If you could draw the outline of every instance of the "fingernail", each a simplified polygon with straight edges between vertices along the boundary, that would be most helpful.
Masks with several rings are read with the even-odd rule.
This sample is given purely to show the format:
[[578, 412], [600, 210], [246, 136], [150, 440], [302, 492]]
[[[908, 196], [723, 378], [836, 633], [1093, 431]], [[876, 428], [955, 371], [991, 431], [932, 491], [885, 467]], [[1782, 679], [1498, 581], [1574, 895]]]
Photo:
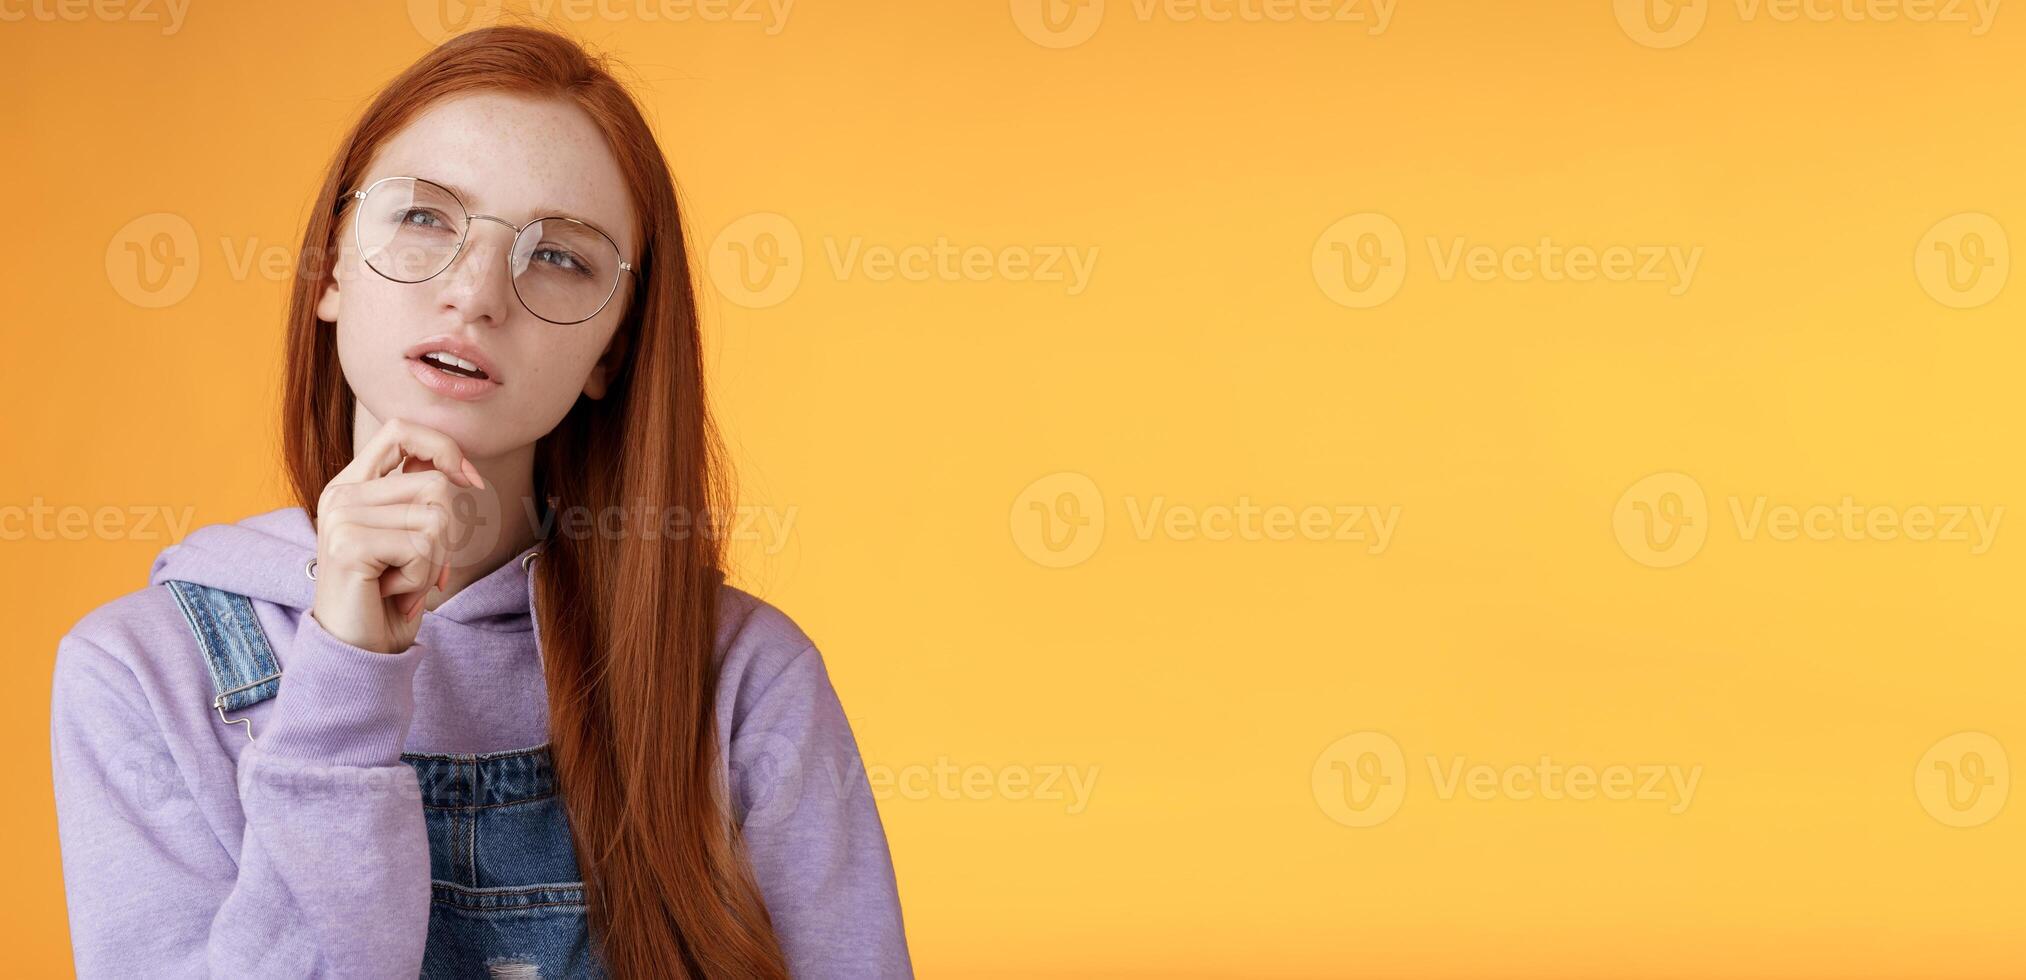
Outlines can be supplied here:
[[464, 471], [472, 482], [480, 489], [485, 489], [485, 485], [480, 475], [474, 466], [473, 466], [468, 459], [462, 461]]

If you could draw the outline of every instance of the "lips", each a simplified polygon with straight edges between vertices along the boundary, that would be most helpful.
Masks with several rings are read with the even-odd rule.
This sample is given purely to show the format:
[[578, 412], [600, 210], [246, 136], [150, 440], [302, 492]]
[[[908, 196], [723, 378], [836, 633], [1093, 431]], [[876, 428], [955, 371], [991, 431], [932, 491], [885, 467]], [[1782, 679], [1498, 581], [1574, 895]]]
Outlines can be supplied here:
[[497, 390], [503, 383], [491, 357], [475, 344], [449, 335], [439, 335], [413, 345], [403, 352], [413, 376], [426, 387], [446, 397], [467, 401], [482, 398]]

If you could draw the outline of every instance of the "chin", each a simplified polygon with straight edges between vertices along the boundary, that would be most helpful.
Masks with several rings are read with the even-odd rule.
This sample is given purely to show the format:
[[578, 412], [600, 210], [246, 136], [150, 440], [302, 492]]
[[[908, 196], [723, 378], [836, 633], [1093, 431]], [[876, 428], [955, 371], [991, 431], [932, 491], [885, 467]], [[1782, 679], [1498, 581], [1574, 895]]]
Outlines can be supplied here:
[[467, 456], [486, 458], [499, 455], [502, 450], [497, 444], [499, 427], [492, 417], [495, 410], [490, 404], [466, 402], [433, 396], [426, 392], [402, 392], [403, 397], [375, 399], [370, 405], [362, 398], [359, 405], [375, 426], [391, 418], [401, 418], [440, 432], [452, 439]]

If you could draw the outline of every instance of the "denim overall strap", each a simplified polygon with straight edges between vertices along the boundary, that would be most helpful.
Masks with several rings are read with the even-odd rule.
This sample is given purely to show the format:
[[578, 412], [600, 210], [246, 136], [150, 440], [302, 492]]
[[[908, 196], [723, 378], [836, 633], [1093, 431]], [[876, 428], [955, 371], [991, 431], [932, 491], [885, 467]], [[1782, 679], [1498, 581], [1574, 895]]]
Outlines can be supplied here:
[[222, 723], [243, 725], [250, 741], [254, 738], [249, 719], [229, 719], [224, 712], [240, 710], [277, 695], [282, 672], [248, 597], [240, 594], [181, 580], [166, 580], [164, 584], [170, 588], [195, 632], [216, 691], [213, 705]]

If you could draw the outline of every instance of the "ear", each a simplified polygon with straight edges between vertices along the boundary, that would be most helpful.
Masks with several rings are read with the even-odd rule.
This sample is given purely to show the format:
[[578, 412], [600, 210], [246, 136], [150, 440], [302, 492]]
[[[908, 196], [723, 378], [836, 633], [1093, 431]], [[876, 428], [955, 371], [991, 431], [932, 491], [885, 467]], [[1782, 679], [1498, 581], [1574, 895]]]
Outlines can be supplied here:
[[585, 396], [595, 400], [603, 398], [608, 389], [611, 378], [616, 375], [626, 350], [624, 330], [617, 330], [603, 353], [588, 375], [583, 391]]
[[316, 305], [316, 315], [319, 320], [334, 323], [338, 322], [339, 304], [339, 290], [335, 273], [326, 277], [325, 285]]

